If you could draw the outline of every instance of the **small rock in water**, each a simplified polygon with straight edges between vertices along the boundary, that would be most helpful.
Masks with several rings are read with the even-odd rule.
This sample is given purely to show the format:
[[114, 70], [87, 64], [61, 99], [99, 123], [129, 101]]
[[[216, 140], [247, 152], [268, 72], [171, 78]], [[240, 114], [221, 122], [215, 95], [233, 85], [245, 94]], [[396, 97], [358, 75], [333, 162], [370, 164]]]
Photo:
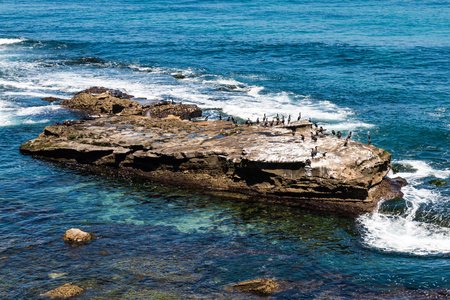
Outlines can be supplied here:
[[81, 295], [84, 291], [82, 288], [75, 286], [71, 284], [67, 283], [62, 286], [57, 288], [53, 290], [51, 290], [41, 295], [41, 296], [50, 298], [51, 299], [66, 299], [77, 296]]
[[92, 234], [82, 231], [81, 230], [76, 228], [73, 228], [66, 231], [63, 237], [63, 241], [70, 244], [74, 245], [83, 244], [88, 242], [94, 239], [94, 237]]
[[438, 187], [444, 186], [450, 183], [450, 181], [435, 179], [433, 180], [431, 180], [427, 183], [434, 185]]
[[64, 99], [53, 97], [44, 97], [40, 99], [46, 101], [50, 102], [54, 102], [64, 100]]
[[278, 283], [271, 279], [253, 279], [255, 280], [250, 280], [241, 282], [231, 285], [231, 288], [236, 290], [240, 292], [245, 292], [254, 294], [260, 296], [268, 296], [278, 291]]

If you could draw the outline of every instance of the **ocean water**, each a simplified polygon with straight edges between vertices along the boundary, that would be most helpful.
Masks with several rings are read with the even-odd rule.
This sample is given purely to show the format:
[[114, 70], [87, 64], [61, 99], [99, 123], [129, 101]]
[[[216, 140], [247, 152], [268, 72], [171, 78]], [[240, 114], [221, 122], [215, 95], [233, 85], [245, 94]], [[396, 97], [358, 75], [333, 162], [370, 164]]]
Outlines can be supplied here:
[[[259, 297], [231, 292], [224, 287], [232, 283], [255, 278], [270, 278], [286, 282], [288, 289], [273, 295], [274, 299], [444, 299], [450, 296], [450, 33], [450, 6], [448, 1], [355, 0], [347, 1], [269, 1], [249, 0], [111, 1], [4, 0], [0, 7], [0, 299], [37, 299], [40, 294], [69, 282], [87, 289], [79, 299], [246, 299]], [[49, 96], [69, 99], [74, 93], [91, 86], [104, 86], [149, 99], [171, 99], [199, 105], [210, 119], [218, 118], [220, 113], [243, 119], [281, 114], [313, 119], [329, 130], [353, 131], [354, 139], [365, 142], [369, 133], [374, 144], [392, 153], [394, 170], [389, 176], [401, 176], [409, 182], [402, 198], [381, 203], [376, 212], [352, 219], [291, 208], [233, 201], [155, 183], [93, 174], [21, 155], [18, 151], [20, 144], [36, 137], [46, 125], [79, 116], [75, 113], [40, 99]], [[73, 226], [94, 233], [98, 238], [86, 246], [73, 248], [60, 241], [64, 232]], [[185, 79], [174, 79], [174, 74], [183, 74]]]

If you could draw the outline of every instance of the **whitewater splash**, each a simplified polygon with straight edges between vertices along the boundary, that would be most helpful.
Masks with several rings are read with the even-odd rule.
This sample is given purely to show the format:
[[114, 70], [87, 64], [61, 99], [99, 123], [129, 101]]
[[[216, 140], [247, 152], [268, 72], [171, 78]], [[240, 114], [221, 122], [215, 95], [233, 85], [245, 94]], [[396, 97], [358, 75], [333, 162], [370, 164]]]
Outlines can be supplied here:
[[410, 165], [416, 171], [400, 173], [399, 175], [408, 180], [409, 184], [403, 188], [405, 205], [402, 212], [385, 213], [380, 209], [383, 203], [380, 203], [376, 212], [362, 216], [357, 220], [361, 226], [363, 244], [368, 247], [377, 249], [383, 251], [409, 254], [416, 255], [446, 255], [450, 254], [450, 228], [446, 226], [446, 222], [433, 222], [440, 219], [436, 217], [440, 212], [433, 211], [443, 206], [446, 207], [450, 204], [450, 197], [443, 194], [438, 191], [419, 187], [422, 183], [419, 180], [430, 176], [443, 179], [450, 177], [450, 170], [437, 170], [433, 168], [427, 163], [422, 161], [405, 160], [398, 163]]
[[407, 160], [394, 161], [396, 163], [409, 166], [415, 171], [411, 172], [402, 172], [400, 176], [404, 178], [411, 182], [416, 182], [423, 178], [428, 177], [433, 177], [443, 179], [450, 177], [450, 170], [447, 169], [443, 170], [436, 170], [426, 162], [423, 161]]
[[[362, 123], [355, 118], [352, 110], [339, 107], [330, 101], [314, 99], [307, 95], [299, 95], [288, 92], [278, 92], [268, 91], [265, 87], [247, 84], [232, 78], [226, 78], [220, 75], [200, 74], [196, 73], [192, 70], [176, 70], [172, 69], [139, 67], [135, 65], [117, 68], [111, 67], [99, 68], [95, 66], [85, 65], [66, 67], [57, 64], [50, 73], [47, 66], [41, 66], [39, 60], [33, 61], [14, 61], [4, 60], [0, 65], [0, 72], [14, 75], [0, 78], [0, 88], [5, 88], [4, 95], [15, 97], [31, 96], [38, 98], [53, 96], [64, 98], [70, 98], [72, 94], [92, 86], [101, 86], [120, 89], [139, 98], [145, 98], [153, 100], [173, 100], [180, 102], [199, 105], [210, 119], [218, 118], [219, 114], [235, 116], [244, 120], [249, 118], [254, 121], [258, 118], [262, 119], [265, 113], [269, 118], [274, 118], [277, 114], [286, 116], [291, 115], [292, 120], [296, 120], [300, 112], [304, 120], [310, 118], [316, 121], [321, 121], [330, 130], [354, 130], [358, 128], [369, 128], [374, 125]], [[181, 73], [186, 77], [181, 80], [175, 79], [172, 75]]]
[[38, 124], [45, 123], [49, 122], [48, 116], [54, 112], [61, 109], [61, 107], [53, 104], [40, 106], [20, 107], [11, 102], [2, 100], [0, 98], [0, 127], [9, 126], [16, 126], [22, 124]]
[[25, 39], [19, 38], [0, 38], [0, 45], [5, 45], [19, 43], [25, 41]]

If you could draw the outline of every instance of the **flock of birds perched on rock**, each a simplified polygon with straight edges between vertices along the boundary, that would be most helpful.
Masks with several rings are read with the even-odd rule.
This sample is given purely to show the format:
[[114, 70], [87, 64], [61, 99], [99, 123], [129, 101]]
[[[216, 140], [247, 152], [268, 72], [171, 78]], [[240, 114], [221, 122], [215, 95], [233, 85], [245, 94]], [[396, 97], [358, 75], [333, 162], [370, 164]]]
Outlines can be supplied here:
[[[256, 125], [259, 125], [263, 127], [270, 127], [280, 125], [291, 124], [291, 115], [289, 114], [286, 122], [284, 115], [279, 116], [279, 113], [270, 122], [266, 115], [265, 113], [261, 122], [258, 117], [256, 120]], [[316, 122], [312, 122], [311, 117], [308, 121], [312, 124], [314, 124], [315, 129], [315, 133], [311, 132], [311, 139], [313, 142], [317, 142], [317, 138], [320, 133], [320, 136], [324, 136], [326, 130]], [[311, 157], [313, 158], [318, 155], [318, 146], [314, 146], [316, 147], [311, 149]], [[332, 129], [331, 134], [339, 139], [342, 137], [342, 132], [333, 130]], [[351, 130], [345, 139], [343, 146], [347, 147], [352, 134]], [[227, 121], [232, 123], [238, 126], [237, 120], [232, 116], [228, 116]], [[252, 122], [249, 117], [245, 122], [245, 125], [249, 126], [254, 125], [253, 120]], [[371, 145], [371, 138], [368, 134], [368, 145]], [[301, 114], [300, 112], [297, 118], [298, 123], [301, 119]], [[301, 136], [301, 140], [303, 141], [306, 139], [302, 133]], [[219, 120], [222, 120], [222, 114], [219, 115]], [[323, 157], [325, 157], [327, 152], [322, 153]], [[205, 117], [205, 121], [207, 121], [209, 117]], [[293, 130], [293, 137], [295, 134], [295, 130]]]
[[[271, 126], [290, 124], [291, 122], [291, 115], [288, 115], [287, 122], [286, 121], [284, 115], [279, 116], [279, 113], [270, 122], [266, 115], [265, 113], [261, 122], [258, 117], [255, 124], [264, 127], [273, 127]], [[311, 136], [311, 140], [315, 143], [317, 142], [318, 138], [327, 135], [326, 130], [316, 122], [312, 122], [311, 117], [308, 121], [314, 125], [315, 133], [310, 132]], [[62, 125], [69, 126], [77, 124], [81, 124], [82, 120], [67, 120], [62, 123], [56, 121], [55, 125]], [[315, 148], [311, 148], [311, 157], [313, 158], [318, 155], [318, 148], [316, 145]], [[226, 121], [234, 123], [238, 127], [238, 122], [233, 116], [228, 116]], [[331, 134], [341, 140], [342, 134], [340, 131], [335, 132], [334, 130], [331, 130]], [[345, 140], [343, 146], [347, 147], [350, 139], [352, 135], [352, 131], [350, 131]], [[254, 125], [254, 123], [248, 118], [245, 123], [248, 126]], [[91, 120], [95, 118], [88, 116], [84, 117], [83, 120]], [[304, 142], [306, 137], [302, 134], [300, 134], [301, 141]], [[370, 135], [368, 135], [368, 145], [372, 144]], [[300, 112], [297, 118], [297, 122], [301, 121], [301, 114]], [[296, 129], [292, 130], [292, 135], [295, 136]], [[219, 120], [222, 120], [222, 114], [219, 115]], [[327, 152], [323, 152], [322, 154], [324, 158]], [[208, 122], [208, 116], [203, 120]]]

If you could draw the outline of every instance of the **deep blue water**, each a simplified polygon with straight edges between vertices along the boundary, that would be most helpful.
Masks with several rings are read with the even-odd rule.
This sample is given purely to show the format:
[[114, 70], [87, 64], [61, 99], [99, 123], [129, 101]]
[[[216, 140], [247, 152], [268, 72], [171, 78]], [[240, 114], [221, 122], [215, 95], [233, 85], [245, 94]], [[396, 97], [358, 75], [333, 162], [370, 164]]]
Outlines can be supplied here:
[[[290, 289], [274, 295], [275, 299], [352, 298], [427, 299], [439, 292], [443, 300], [450, 292], [450, 184], [437, 187], [428, 182], [434, 179], [450, 181], [450, 29], [450, 6], [447, 1], [271, 1], [127, 1], [16, 1], [0, 2], [0, 299], [35, 299], [40, 294], [70, 281], [88, 290], [80, 299], [163, 299], [171, 298], [245, 299], [251, 296], [227, 292], [224, 287], [230, 283], [262, 277], [289, 281]], [[374, 144], [392, 153], [394, 165], [409, 183], [403, 200], [384, 202], [377, 212], [353, 220], [291, 208], [236, 202], [152, 183], [92, 174], [22, 156], [18, 150], [20, 144], [37, 136], [47, 124], [75, 117], [74, 113], [40, 99], [47, 96], [69, 98], [78, 91], [95, 85], [121, 89], [138, 97], [179, 100], [200, 105], [212, 119], [223, 113], [244, 119], [281, 114], [311, 118], [330, 130], [353, 131], [356, 140], [366, 142], [369, 133]], [[61, 241], [64, 231], [74, 226], [95, 233], [99, 239], [83, 247], [71, 248]], [[176, 80], [173, 74], [184, 74], [186, 79]]]

